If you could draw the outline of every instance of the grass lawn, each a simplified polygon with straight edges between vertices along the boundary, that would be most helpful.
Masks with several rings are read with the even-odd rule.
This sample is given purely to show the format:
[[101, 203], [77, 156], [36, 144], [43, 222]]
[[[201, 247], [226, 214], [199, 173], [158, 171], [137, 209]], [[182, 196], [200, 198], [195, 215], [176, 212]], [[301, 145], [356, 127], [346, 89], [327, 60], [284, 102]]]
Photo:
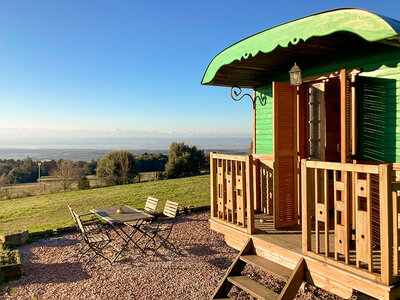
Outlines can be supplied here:
[[5, 200], [0, 201], [0, 233], [9, 232], [14, 232], [27, 229], [32, 232], [66, 226], [74, 224], [67, 206], [69, 204], [78, 214], [87, 213], [90, 209], [127, 204], [136, 207], [144, 207], [147, 196], [152, 196], [159, 199], [159, 210], [163, 210], [162, 209], [166, 200], [170, 200], [178, 202], [181, 206], [196, 205], [208, 205], [210, 200], [209, 184], [210, 180], [209, 175], [202, 175], [187, 178], [155, 181], [118, 186], [99, 188], [81, 191], [76, 191], [47, 195]]

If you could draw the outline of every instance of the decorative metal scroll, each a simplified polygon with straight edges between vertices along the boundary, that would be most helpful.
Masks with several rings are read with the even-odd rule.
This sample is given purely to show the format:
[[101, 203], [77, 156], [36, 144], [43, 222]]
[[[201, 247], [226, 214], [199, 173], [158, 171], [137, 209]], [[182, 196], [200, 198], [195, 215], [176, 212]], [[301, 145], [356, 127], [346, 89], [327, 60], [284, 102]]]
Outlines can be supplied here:
[[255, 107], [256, 101], [259, 100], [260, 104], [263, 106], [265, 106], [267, 102], [267, 98], [266, 95], [257, 96], [254, 98], [249, 94], [248, 93], [242, 94], [242, 89], [238, 86], [233, 86], [230, 91], [230, 95], [231, 97], [234, 101], [238, 101], [242, 100], [245, 96], [248, 96], [251, 100], [253, 104], [253, 107]]

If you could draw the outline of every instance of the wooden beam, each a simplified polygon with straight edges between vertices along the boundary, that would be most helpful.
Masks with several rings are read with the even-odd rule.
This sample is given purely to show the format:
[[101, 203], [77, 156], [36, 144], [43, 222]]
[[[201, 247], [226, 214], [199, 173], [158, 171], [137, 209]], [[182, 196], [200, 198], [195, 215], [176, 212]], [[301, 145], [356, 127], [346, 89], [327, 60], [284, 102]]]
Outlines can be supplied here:
[[242, 155], [236, 155], [224, 154], [214, 153], [213, 156], [216, 159], [233, 160], [240, 161], [244, 162], [246, 160], [246, 156]]
[[216, 161], [213, 157], [213, 152], [211, 152], [210, 155], [210, 187], [211, 201], [210, 205], [211, 211], [211, 216], [213, 217], [217, 217], [217, 209], [218, 211], [217, 204], [217, 200], [218, 202], [217, 195], [217, 180], [216, 174], [217, 176], [217, 170]]
[[303, 282], [305, 278], [305, 262], [304, 258], [301, 258], [297, 264], [290, 277], [284, 288], [281, 292], [278, 298], [280, 300], [293, 300], [296, 295], [299, 288]]
[[253, 122], [252, 139], [252, 154], [255, 154], [256, 152], [256, 91], [254, 87], [253, 92], [253, 101], [254, 99], [253, 107], [252, 112], [253, 110]]
[[312, 161], [308, 160], [305, 165], [309, 168], [313, 168], [324, 169], [342, 171], [355, 172], [366, 173], [377, 174], [379, 173], [379, 169], [377, 165], [354, 164], [350, 163], [325, 162], [323, 162], [325, 161]]
[[247, 155], [246, 158], [246, 187], [247, 217], [247, 230], [248, 234], [252, 234], [255, 232], [254, 207], [254, 200], [253, 179], [253, 159], [251, 155]]
[[302, 253], [305, 254], [311, 249], [311, 227], [310, 208], [308, 196], [307, 185], [307, 174], [306, 159], [302, 159], [301, 164], [301, 174], [302, 196]]
[[387, 285], [392, 284], [393, 280], [393, 232], [392, 196], [391, 182], [392, 172], [392, 165], [388, 164], [381, 164], [379, 167], [379, 193], [380, 215], [380, 235], [381, 257], [381, 283]]

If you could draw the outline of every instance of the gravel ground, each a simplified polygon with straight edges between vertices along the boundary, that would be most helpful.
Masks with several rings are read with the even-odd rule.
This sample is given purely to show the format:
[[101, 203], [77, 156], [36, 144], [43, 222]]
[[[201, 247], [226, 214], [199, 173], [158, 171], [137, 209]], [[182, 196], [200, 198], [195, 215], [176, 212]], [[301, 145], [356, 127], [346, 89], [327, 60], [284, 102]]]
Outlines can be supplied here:
[[[189, 215], [179, 216], [171, 236], [171, 241], [177, 246], [178, 252], [163, 248], [156, 253], [145, 256], [135, 249], [125, 252], [121, 260], [111, 265], [104, 260], [97, 259], [85, 268], [78, 262], [75, 254], [80, 247], [77, 234], [71, 234], [44, 240], [29, 244], [20, 248], [25, 276], [18, 280], [4, 286], [0, 295], [0, 299], [145, 299], [208, 299], [238, 252], [226, 245], [222, 235], [210, 230], [208, 221], [209, 212]], [[271, 277], [251, 268], [246, 267], [245, 273], [270, 287], [274, 287], [279, 292], [283, 285]], [[310, 285], [306, 294], [299, 292], [297, 299], [333, 299], [331, 295]], [[236, 299], [251, 299], [248, 295], [238, 290], [232, 290], [232, 297]], [[114, 250], [110, 248], [106, 253], [111, 256]]]

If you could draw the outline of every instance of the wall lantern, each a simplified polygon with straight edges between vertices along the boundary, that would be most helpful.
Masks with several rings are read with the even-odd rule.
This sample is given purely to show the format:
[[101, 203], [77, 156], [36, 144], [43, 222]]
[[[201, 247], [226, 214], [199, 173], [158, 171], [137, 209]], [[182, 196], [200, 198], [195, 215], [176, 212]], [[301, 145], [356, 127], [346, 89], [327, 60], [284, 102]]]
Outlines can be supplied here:
[[297, 65], [296, 62], [289, 72], [290, 76], [290, 84], [294, 86], [298, 86], [302, 84], [302, 73], [300, 69]]

